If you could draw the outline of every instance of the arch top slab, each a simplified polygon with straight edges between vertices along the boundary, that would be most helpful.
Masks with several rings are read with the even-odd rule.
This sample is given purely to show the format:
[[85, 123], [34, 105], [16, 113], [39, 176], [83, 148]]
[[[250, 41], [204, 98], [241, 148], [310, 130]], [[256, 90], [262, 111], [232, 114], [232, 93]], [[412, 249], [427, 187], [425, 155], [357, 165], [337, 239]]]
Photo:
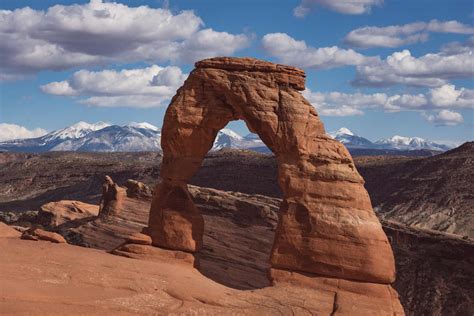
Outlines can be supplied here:
[[203, 60], [195, 63], [195, 68], [212, 69], [218, 69], [233, 72], [251, 72], [272, 73], [275, 77], [276, 81], [282, 84], [286, 84], [297, 90], [301, 91], [305, 89], [305, 78], [306, 76], [304, 70], [295, 67], [279, 64], [269, 62], [253, 58], [218, 57]]
[[166, 112], [162, 132], [163, 159], [159, 182], [153, 198], [148, 225], [144, 232], [150, 235], [155, 246], [192, 252], [198, 251], [202, 245], [203, 219], [193, 202], [187, 188], [187, 182], [199, 168], [205, 155], [211, 148], [217, 134], [230, 120], [243, 119], [251, 131], [255, 132], [276, 155], [283, 198], [271, 258], [271, 268], [360, 281], [388, 284], [394, 281], [395, 273], [393, 253], [380, 224], [372, 209], [370, 199], [348, 151], [342, 144], [328, 137], [325, 133], [324, 127], [315, 109], [300, 93], [305, 87], [305, 72], [300, 69], [250, 58], [218, 57], [197, 62], [196, 67], [174, 97]]

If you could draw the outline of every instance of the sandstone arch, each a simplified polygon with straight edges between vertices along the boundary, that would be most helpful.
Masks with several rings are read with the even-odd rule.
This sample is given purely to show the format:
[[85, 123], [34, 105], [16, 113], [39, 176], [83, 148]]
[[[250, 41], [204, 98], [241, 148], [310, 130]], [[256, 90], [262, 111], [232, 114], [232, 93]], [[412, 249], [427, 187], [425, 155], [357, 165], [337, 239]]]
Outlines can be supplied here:
[[355, 168], [351, 156], [343, 145], [327, 137], [322, 123], [314, 108], [299, 92], [305, 88], [305, 72], [299, 69], [248, 58], [223, 58], [206, 59], [196, 63], [196, 67], [171, 101], [165, 116], [162, 132], [163, 159], [159, 184], [156, 189], [150, 212], [149, 223], [144, 232], [152, 237], [153, 245], [191, 252], [198, 251], [202, 245], [203, 219], [194, 205], [187, 188], [187, 182], [200, 166], [204, 157], [212, 145], [218, 131], [230, 121], [240, 119], [244, 120], [251, 131], [256, 132], [276, 156], [279, 170], [279, 181], [284, 197], [280, 210], [280, 217], [271, 256], [271, 264], [273, 268], [358, 281], [388, 284], [394, 281], [395, 273], [393, 253], [379, 222], [374, 213], [367, 193], [363, 186], [363, 180]]

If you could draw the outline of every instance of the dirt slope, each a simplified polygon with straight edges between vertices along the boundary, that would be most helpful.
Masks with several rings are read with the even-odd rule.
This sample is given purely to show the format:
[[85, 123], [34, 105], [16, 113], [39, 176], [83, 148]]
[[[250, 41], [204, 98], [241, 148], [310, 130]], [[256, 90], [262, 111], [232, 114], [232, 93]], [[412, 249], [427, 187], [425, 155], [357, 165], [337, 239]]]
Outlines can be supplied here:
[[474, 142], [470, 142], [448, 152], [428, 158], [410, 160], [402, 159], [384, 160], [384, 158], [359, 160], [358, 168], [366, 181], [366, 186], [376, 209], [383, 218], [390, 219], [420, 228], [425, 228], [457, 234], [474, 238]]

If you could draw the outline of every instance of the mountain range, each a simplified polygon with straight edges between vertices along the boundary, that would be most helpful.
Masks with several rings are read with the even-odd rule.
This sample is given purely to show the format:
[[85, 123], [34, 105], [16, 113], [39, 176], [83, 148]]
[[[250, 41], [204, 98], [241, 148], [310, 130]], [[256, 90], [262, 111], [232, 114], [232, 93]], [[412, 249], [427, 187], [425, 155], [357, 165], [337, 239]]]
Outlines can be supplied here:
[[[0, 142], [0, 151], [29, 152], [64, 151], [113, 152], [161, 151], [160, 141], [162, 136], [159, 128], [146, 122], [138, 123], [133, 122], [123, 126], [113, 125], [103, 122], [92, 124], [84, 122], [79, 122], [68, 127], [53, 131], [43, 136], [35, 138], [11, 140]], [[445, 151], [453, 148], [447, 145], [430, 141], [417, 137], [411, 137], [395, 136], [373, 142], [363, 137], [356, 135], [347, 128], [342, 128], [328, 135], [341, 142], [350, 149], [401, 150], [399, 151], [424, 150]], [[250, 133], [244, 137], [229, 129], [222, 129], [218, 134], [211, 150], [216, 151], [224, 148], [243, 149], [261, 152], [271, 152], [255, 133]]]
[[454, 146], [429, 141], [419, 137], [408, 137], [396, 135], [389, 138], [381, 139], [373, 142], [363, 137], [356, 135], [348, 129], [343, 127], [338, 130], [339, 131], [328, 133], [331, 137], [341, 142], [347, 147], [351, 149], [378, 149], [401, 150], [426, 150], [445, 151], [453, 148]]

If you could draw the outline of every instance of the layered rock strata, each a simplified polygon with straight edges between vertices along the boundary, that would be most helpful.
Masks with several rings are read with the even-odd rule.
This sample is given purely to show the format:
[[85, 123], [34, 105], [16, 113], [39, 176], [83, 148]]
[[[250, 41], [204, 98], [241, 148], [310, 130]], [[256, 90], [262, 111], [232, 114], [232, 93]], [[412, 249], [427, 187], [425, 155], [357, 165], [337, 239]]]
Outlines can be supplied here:
[[204, 157], [211, 147], [219, 130], [226, 126], [229, 121], [241, 119], [245, 121], [250, 131], [257, 133], [263, 141], [276, 155], [279, 173], [279, 182], [284, 198], [280, 208], [278, 225], [271, 255], [272, 268], [356, 281], [389, 284], [395, 280], [394, 257], [388, 241], [374, 212], [362, 178], [357, 171], [348, 150], [340, 143], [326, 136], [323, 124], [314, 108], [299, 92], [304, 89], [305, 75], [302, 70], [249, 58], [214, 58], [198, 62], [186, 81], [173, 98], [165, 116], [162, 133], [163, 158], [159, 183], [156, 188], [152, 202], [148, 226], [143, 231], [152, 237], [152, 245], [195, 253], [202, 247], [203, 219], [193, 202], [187, 186], [188, 181], [200, 166]]

